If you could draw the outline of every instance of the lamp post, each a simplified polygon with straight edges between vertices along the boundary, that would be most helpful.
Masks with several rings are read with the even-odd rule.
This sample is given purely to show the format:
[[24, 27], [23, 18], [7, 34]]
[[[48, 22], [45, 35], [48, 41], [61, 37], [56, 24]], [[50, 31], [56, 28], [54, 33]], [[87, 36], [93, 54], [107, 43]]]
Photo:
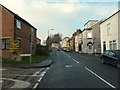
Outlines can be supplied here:
[[50, 30], [54, 30], [55, 29], [52, 29], [48, 30], [48, 35], [49, 37], [49, 32]]
[[[48, 30], [48, 39], [49, 37], [49, 32], [50, 30], [54, 30], [55, 29], [52, 29]], [[49, 51], [51, 48], [49, 44], [49, 46]]]

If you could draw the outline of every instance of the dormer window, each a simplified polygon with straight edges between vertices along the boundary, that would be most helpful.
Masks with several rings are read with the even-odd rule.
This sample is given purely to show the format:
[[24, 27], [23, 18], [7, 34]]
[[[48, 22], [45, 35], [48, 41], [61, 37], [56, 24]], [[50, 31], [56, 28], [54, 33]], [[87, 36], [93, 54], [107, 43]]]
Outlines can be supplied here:
[[16, 20], [16, 25], [18, 29], [21, 29], [21, 21], [17, 19]]

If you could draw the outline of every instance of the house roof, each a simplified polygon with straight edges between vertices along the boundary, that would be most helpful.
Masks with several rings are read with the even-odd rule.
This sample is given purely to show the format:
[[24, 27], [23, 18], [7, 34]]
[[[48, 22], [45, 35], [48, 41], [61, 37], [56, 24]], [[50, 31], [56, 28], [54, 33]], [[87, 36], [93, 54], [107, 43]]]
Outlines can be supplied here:
[[113, 14], [109, 17], [101, 22], [100, 24], [101, 24], [109, 19], [115, 15], [120, 12], [120, 10], [119, 10]]
[[91, 28], [86, 28], [81, 32], [84, 32], [86, 30], [91, 30], [93, 28], [89, 27]]
[[0, 5], [1, 6], [8, 11], [16, 17], [14, 18], [16, 18], [24, 22], [36, 30], [37, 30], [37, 29], [25, 20], [18, 15], [13, 12], [1, 4]]
[[100, 21], [98, 20], [91, 20], [87, 21], [84, 25], [85, 26], [88, 22], [93, 21]]

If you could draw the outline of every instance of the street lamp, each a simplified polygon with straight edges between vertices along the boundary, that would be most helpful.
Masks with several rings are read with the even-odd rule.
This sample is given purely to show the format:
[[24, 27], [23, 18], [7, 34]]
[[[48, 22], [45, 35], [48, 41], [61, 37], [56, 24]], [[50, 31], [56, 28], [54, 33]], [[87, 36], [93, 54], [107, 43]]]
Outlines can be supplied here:
[[[53, 30], [55, 29], [51, 29], [49, 30], [48, 31], [48, 38], [50, 39], [49, 35], [49, 31], [52, 30]], [[49, 49], [51, 49], [50, 45], [49, 44]]]
[[[48, 35], [49, 37], [49, 29], [48, 31]], [[50, 29], [50, 30], [54, 30], [55, 29]]]

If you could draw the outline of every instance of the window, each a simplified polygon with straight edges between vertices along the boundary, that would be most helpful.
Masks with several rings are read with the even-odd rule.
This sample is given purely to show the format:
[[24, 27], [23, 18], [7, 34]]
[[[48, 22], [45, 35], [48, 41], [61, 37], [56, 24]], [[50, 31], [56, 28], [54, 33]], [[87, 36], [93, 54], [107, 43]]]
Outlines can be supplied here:
[[110, 29], [111, 31], [111, 23], [108, 23], [107, 26], [107, 35], [110, 35], [111, 34]]
[[8, 49], [10, 48], [10, 39], [2, 39], [2, 45], [1, 49], [5, 49], [3, 50]]
[[113, 40], [113, 50], [116, 50], [117, 49], [117, 45], [116, 40]]
[[112, 41], [110, 41], [109, 44], [109, 49], [112, 50]]
[[16, 22], [17, 28], [21, 29], [21, 21], [17, 19]]
[[92, 38], [92, 34], [90, 33], [88, 33], [88, 38]]

